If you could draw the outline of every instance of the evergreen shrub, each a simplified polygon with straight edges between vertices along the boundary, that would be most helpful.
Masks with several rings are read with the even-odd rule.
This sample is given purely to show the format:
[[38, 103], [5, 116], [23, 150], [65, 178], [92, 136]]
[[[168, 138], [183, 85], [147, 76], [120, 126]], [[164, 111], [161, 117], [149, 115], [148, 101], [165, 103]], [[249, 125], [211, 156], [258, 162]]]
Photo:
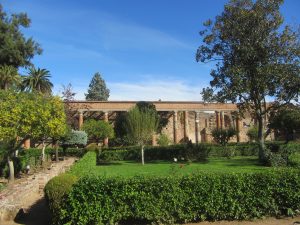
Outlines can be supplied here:
[[[144, 177], [122, 178], [118, 177], [108, 178], [97, 176], [87, 176], [82, 178], [73, 186], [71, 191], [64, 199], [64, 203], [51, 210], [62, 224], [114, 224], [118, 223], [133, 224], [137, 222], [167, 224], [193, 222], [208, 220], [240, 220], [282, 215], [291, 216], [299, 213], [300, 205], [300, 170], [290, 170], [278, 170], [255, 173], [200, 173], [184, 176], [162, 177]], [[51, 197], [61, 183], [57, 182], [46, 194]]]

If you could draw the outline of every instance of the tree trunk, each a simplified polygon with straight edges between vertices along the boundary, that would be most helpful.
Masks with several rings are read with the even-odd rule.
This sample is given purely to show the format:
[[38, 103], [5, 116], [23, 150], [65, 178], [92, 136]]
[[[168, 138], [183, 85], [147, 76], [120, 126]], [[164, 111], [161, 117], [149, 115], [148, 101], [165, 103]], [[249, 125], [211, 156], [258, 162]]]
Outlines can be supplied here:
[[264, 133], [264, 127], [263, 116], [259, 115], [258, 118], [258, 134], [259, 150], [259, 159], [262, 163], [265, 160], [266, 156], [265, 148]]
[[141, 148], [142, 161], [142, 165], [144, 165], [144, 145], [142, 145]]
[[8, 161], [9, 171], [9, 180], [7, 181], [11, 182], [14, 182], [14, 164], [12, 160], [8, 157]]
[[45, 160], [45, 150], [46, 144], [45, 146], [45, 142], [43, 139], [42, 146], [43, 146], [42, 151], [42, 164]]
[[59, 160], [58, 149], [58, 144], [56, 140], [55, 142], [55, 150], [56, 162], [60, 161]]

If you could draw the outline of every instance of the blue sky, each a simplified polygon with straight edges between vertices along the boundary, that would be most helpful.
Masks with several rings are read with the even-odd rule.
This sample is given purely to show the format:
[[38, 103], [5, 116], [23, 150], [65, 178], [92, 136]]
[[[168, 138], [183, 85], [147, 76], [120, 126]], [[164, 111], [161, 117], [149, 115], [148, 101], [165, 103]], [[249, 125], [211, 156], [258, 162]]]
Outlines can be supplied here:
[[[43, 55], [33, 57], [33, 63], [38, 67], [48, 69], [52, 76], [51, 80], [54, 84], [54, 93], [59, 94], [62, 89], [62, 85], [72, 84], [78, 100], [83, 99], [94, 72], [100, 72], [111, 92], [109, 100], [179, 100], [184, 101], [201, 100], [200, 90], [208, 85], [210, 78], [209, 73], [214, 64], [195, 63], [195, 53], [202, 40], [198, 34], [202, 27], [202, 23], [209, 18], [213, 18], [222, 12], [226, 0], [150, 0], [79, 0], [75, 1], [67, 0], [0, 0], [6, 12], [26, 12], [32, 21], [31, 28], [23, 30], [26, 36], [31, 37], [40, 44], [43, 49]], [[285, 18], [285, 22], [293, 25], [300, 24], [300, 0], [286, 0], [281, 10]]]

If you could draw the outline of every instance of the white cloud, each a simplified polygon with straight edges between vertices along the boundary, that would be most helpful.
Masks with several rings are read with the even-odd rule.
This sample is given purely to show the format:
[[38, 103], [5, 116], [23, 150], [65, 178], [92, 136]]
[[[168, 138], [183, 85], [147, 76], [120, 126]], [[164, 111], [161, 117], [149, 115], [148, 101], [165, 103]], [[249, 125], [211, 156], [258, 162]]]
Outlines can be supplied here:
[[[200, 101], [201, 99], [200, 92], [201, 88], [199, 84], [192, 85], [180, 80], [170, 78], [166, 80], [157, 80], [145, 79], [144, 81], [136, 82], [108, 82], [107, 85], [110, 90], [110, 96], [109, 100], [134, 100], [138, 101], [142, 100], [149, 101], [156, 101], [160, 99], [163, 101]], [[77, 94], [75, 95], [76, 100], [85, 100], [85, 94], [88, 83], [84, 89], [82, 84], [75, 85], [73, 82], [74, 90]]]

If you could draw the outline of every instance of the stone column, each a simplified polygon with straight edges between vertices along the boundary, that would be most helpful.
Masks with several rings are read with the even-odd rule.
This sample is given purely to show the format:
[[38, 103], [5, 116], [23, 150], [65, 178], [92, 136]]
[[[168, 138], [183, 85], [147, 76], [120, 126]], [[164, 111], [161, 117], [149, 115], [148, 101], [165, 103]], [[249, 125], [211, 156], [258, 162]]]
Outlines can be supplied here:
[[199, 125], [200, 121], [200, 112], [196, 111], [195, 114], [195, 140], [197, 144], [201, 142], [200, 133], [200, 129]]
[[154, 133], [152, 136], [152, 146], [157, 146], [157, 143], [156, 136]]
[[30, 139], [28, 139], [30, 138], [26, 139], [23, 146], [24, 146], [24, 149], [29, 149], [30, 147]]
[[79, 117], [78, 126], [79, 130], [81, 130], [83, 123], [83, 111], [79, 111]]
[[177, 130], [178, 132], [177, 116], [177, 111], [174, 111], [173, 116], [173, 128], [174, 140], [174, 144], [177, 144], [178, 143], [177, 132], [178, 134]]
[[241, 122], [239, 117], [237, 114], [236, 119], [236, 124], [237, 138], [237, 142], [240, 142], [240, 126], [241, 128], [240, 124]]
[[223, 129], [225, 128], [224, 114], [223, 110], [222, 112], [221, 110], [219, 116], [220, 114], [220, 128]]
[[220, 129], [220, 115], [219, 111], [215, 111], [216, 119], [216, 128], [219, 129]]
[[188, 119], [189, 113], [188, 111], [184, 111], [184, 137], [185, 139], [189, 139], [189, 128]]
[[[109, 122], [108, 113], [109, 112], [104, 112], [104, 120], [105, 122]], [[107, 136], [106, 139], [105, 137], [103, 143], [105, 147], [108, 147], [108, 143], [109, 141]]]

